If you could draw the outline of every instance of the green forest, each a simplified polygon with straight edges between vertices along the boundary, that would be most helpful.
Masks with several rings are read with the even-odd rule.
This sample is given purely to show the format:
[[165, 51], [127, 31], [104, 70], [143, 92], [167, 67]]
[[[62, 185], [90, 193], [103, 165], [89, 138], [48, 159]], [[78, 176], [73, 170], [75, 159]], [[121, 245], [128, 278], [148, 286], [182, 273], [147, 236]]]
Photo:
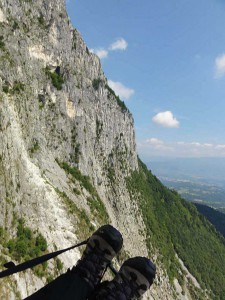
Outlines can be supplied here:
[[[184, 282], [185, 273], [181, 274], [178, 270], [178, 263], [176, 254], [181, 258], [188, 270], [193, 274], [200, 284], [203, 289], [211, 290], [210, 298], [218, 300], [225, 299], [225, 269], [221, 266], [225, 266], [225, 240], [206, 219], [205, 217], [199, 214], [195, 206], [191, 203], [186, 201], [179, 196], [177, 192], [174, 192], [163, 186], [161, 182], [153, 175], [141, 161], [139, 161], [139, 171], [134, 171], [131, 177], [127, 178], [127, 184], [131, 197], [138, 200], [143, 215], [147, 230], [147, 243], [149, 250], [149, 254], [151, 255], [153, 248], [160, 249], [161, 257], [159, 258], [164, 265], [168, 273], [171, 283], [176, 276], [181, 286]], [[204, 294], [199, 292], [198, 299], [204, 299]]]
[[195, 203], [194, 203], [198, 211], [208, 219], [210, 223], [212, 223], [219, 232], [225, 237], [225, 214], [218, 211], [217, 210], [206, 205]]

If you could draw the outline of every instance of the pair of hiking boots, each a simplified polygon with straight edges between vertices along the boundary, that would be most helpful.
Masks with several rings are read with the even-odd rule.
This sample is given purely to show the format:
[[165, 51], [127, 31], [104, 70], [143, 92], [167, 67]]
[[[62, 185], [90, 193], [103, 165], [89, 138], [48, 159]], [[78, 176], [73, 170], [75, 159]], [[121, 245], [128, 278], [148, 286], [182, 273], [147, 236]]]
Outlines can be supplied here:
[[81, 258], [74, 269], [74, 271], [80, 275], [89, 285], [93, 291], [92, 296], [88, 299], [99, 300], [127, 300], [139, 298], [145, 291], [149, 289], [155, 277], [156, 267], [147, 257], [136, 257], [126, 260], [113, 280], [104, 282], [99, 284], [107, 267], [122, 248], [123, 240], [122, 236], [119, 231], [110, 225], [104, 225], [97, 230], [89, 239], [85, 250]]

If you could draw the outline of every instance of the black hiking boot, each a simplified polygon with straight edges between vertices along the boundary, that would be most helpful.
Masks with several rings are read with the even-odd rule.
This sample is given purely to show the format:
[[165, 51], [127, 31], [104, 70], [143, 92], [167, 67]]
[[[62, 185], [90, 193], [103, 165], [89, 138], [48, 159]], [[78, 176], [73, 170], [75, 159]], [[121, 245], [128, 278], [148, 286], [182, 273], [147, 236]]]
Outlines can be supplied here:
[[156, 269], [155, 265], [147, 258], [143, 257], [135, 257], [131, 258], [124, 262], [118, 273], [112, 281], [104, 283], [100, 286], [98, 290], [92, 299], [99, 300], [126, 300], [137, 299], [149, 289], [152, 284], [155, 277]]
[[110, 225], [104, 225], [97, 230], [89, 239], [85, 250], [81, 258], [78, 262], [76, 266], [72, 270], [72, 272], [77, 273], [89, 284], [92, 289], [100, 282], [108, 265], [110, 264], [112, 260], [120, 250], [122, 248], [123, 240], [122, 236], [119, 231]]

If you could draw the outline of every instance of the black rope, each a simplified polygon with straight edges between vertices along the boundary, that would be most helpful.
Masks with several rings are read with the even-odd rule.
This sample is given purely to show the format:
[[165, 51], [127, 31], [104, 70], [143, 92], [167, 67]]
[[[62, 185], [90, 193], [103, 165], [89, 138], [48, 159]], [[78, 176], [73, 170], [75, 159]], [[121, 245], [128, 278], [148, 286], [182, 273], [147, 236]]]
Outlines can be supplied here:
[[70, 247], [50, 253], [44, 255], [30, 260], [22, 263], [18, 265], [16, 265], [12, 262], [9, 262], [3, 265], [8, 269], [1, 272], [0, 273], [0, 278], [2, 278], [13, 274], [19, 272], [23, 271], [27, 269], [32, 268], [55, 257], [65, 252], [73, 249], [80, 246], [87, 244], [88, 240], [85, 240], [85, 241]]

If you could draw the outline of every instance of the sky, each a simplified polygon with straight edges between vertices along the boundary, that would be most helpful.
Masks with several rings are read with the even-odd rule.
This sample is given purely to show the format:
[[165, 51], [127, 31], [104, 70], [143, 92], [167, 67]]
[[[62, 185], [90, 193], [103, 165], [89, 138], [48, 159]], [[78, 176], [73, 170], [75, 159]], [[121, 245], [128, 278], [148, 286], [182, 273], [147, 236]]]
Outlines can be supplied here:
[[73, 24], [79, 31], [89, 49], [101, 58], [102, 67], [109, 84], [125, 103], [134, 117], [137, 147], [139, 156], [147, 163], [152, 157], [225, 157], [225, 1], [220, 0], [88, 0], [66, 0], [68, 14]]

